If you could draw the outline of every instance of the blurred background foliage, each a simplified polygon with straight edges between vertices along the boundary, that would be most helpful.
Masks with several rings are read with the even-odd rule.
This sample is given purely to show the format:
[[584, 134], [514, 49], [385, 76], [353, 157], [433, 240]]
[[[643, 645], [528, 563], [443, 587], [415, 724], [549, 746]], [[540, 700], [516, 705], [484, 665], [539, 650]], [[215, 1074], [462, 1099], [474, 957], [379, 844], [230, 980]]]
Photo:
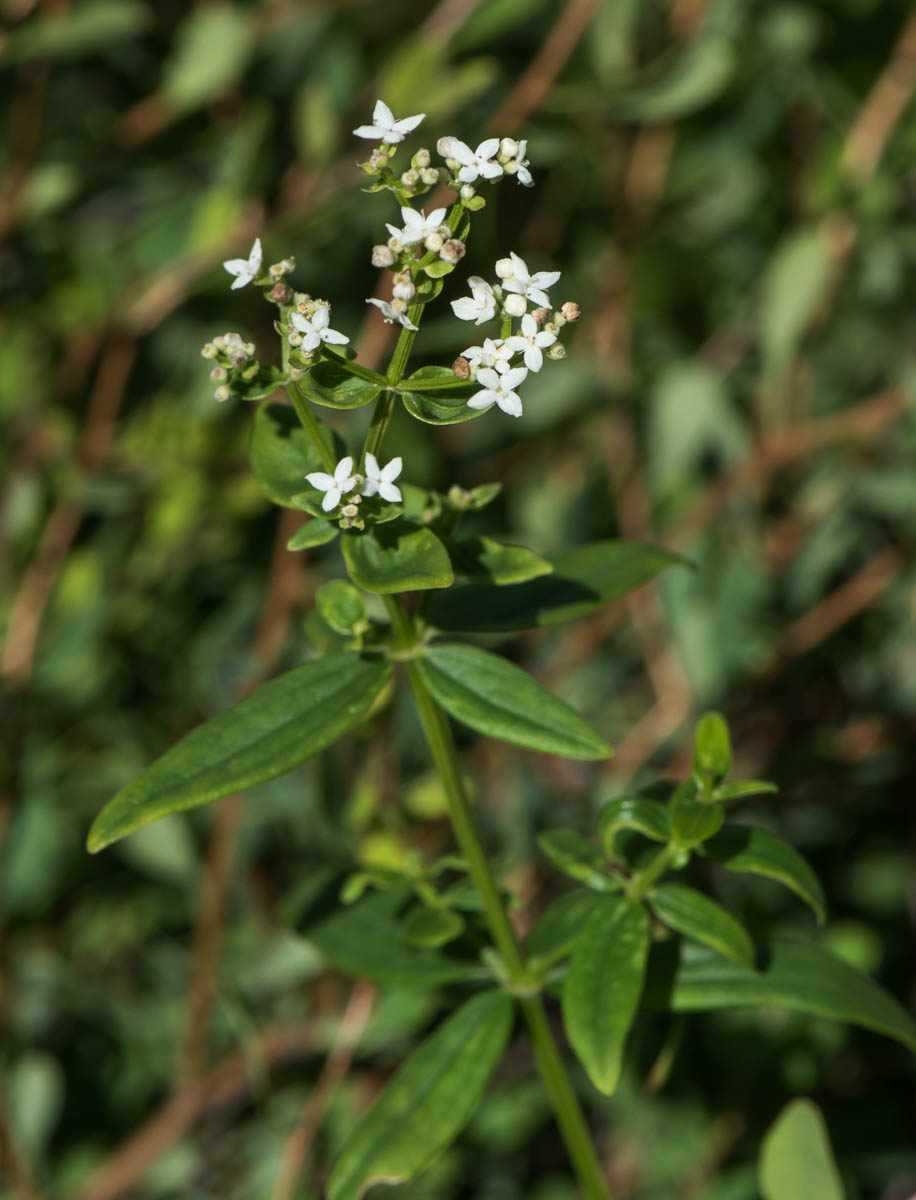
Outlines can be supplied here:
[[[600, 769], [468, 741], [480, 814], [526, 927], [562, 886], [533, 848], [538, 828], [589, 823], [603, 800], [684, 768], [695, 714], [715, 704], [732, 722], [740, 773], [777, 780], [780, 796], [746, 804], [746, 816], [786, 835], [816, 864], [831, 901], [827, 943], [913, 1005], [914, 573], [916, 458], [913, 285], [916, 262], [916, 21], [906, 0], [494, 0], [183, 3], [167, 0], [2, 0], [3, 172], [0, 193], [1, 594], [5, 618], [0, 877], [0, 1192], [15, 1198], [317, 1198], [335, 1149], [405, 1052], [436, 1018], [442, 997], [352, 985], [293, 934], [295, 914], [325, 870], [449, 845], [441, 798], [406, 706], [390, 705], [365, 735], [251, 796], [153, 825], [93, 860], [82, 848], [90, 819], [117, 787], [176, 738], [266, 675], [308, 654], [306, 618], [316, 586], [340, 570], [334, 549], [286, 554], [298, 515], [273, 511], [245, 463], [252, 411], [215, 404], [198, 348], [227, 327], [272, 348], [271, 312], [251, 292], [231, 293], [220, 263], [263, 236], [268, 262], [295, 253], [297, 285], [326, 298], [370, 366], [384, 356], [388, 331], [363, 303], [377, 285], [368, 249], [394, 214], [389, 197], [361, 194], [353, 129], [382, 95], [397, 114], [428, 113], [410, 149], [450, 132], [474, 143], [490, 132], [528, 137], [535, 189], [503, 182], [474, 221], [467, 267], [447, 282], [445, 300], [510, 249], [564, 274], [558, 297], [583, 304], [567, 362], [526, 382], [524, 421], [490, 417], [435, 433], [400, 414], [389, 442], [419, 484], [504, 482], [477, 528], [547, 551], [605, 536], [658, 540], [696, 564], [573, 626], [514, 639], [505, 649], [583, 710], [619, 751]], [[850, 1199], [903, 1200], [916, 1191], [912, 1062], [877, 1036], [779, 1012], [751, 1012], [639, 1024], [619, 1095], [588, 1100], [616, 1198], [753, 1200], [759, 1138], [789, 1096], [811, 1094], [825, 1111]], [[397, 1197], [570, 1200], [574, 1186], [522, 1042], [512, 1048], [474, 1124], [432, 1171]], [[774, 885], [712, 874], [705, 881], [755, 929], [811, 928], [800, 906]], [[416, 360], [449, 362], [468, 337], [441, 302], [425, 321]], [[668, 1078], [651, 1064], [683, 1032]]]

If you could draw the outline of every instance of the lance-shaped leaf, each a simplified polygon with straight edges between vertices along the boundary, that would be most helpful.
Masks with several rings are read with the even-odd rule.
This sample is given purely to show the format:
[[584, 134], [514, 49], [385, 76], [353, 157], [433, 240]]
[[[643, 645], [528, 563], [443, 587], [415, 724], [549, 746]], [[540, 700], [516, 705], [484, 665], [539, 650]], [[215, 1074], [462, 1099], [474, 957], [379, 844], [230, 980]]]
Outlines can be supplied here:
[[810, 865], [795, 849], [761, 828], [746, 825], [732, 824], [722, 829], [713, 837], [698, 847], [700, 853], [731, 870], [759, 875], [778, 881], [793, 891], [811, 907], [821, 925], [826, 919], [826, 903], [822, 887]]
[[434, 599], [427, 608], [426, 615], [432, 624], [443, 630], [470, 632], [507, 632], [548, 625], [578, 618], [646, 583], [666, 567], [687, 564], [685, 560], [658, 547], [633, 542], [605, 541], [578, 548], [552, 558], [554, 571], [549, 575], [508, 587], [474, 584], [456, 588]]
[[650, 938], [648, 914], [642, 905], [624, 896], [607, 896], [595, 909], [575, 945], [563, 987], [562, 1006], [564, 1024], [570, 1043], [595, 1087], [605, 1095], [612, 1095], [619, 1078], [625, 1041], [636, 1013], [642, 989]]
[[776, 794], [779, 790], [776, 784], [771, 782], [758, 780], [741, 780], [721, 784], [713, 790], [713, 797], [719, 804], [759, 795]]
[[671, 929], [707, 946], [740, 963], [751, 966], [754, 960], [754, 949], [750, 936], [741, 924], [723, 907], [702, 893], [688, 886], [676, 883], [665, 883], [655, 887], [647, 898], [650, 906], [661, 921]]
[[457, 720], [486, 735], [528, 748], [578, 759], [594, 760], [608, 757], [613, 752], [589, 725], [567, 704], [547, 691], [526, 672], [502, 658], [476, 647], [444, 643], [429, 646], [416, 663], [425, 684], [445, 710]]
[[[306, 487], [305, 476], [309, 473], [326, 469], [311, 438], [301, 425], [293, 408], [289, 405], [265, 404], [257, 409], [254, 420], [250, 454], [253, 472], [265, 493], [273, 503], [288, 507], [299, 507], [292, 499]], [[327, 426], [319, 425], [321, 436], [335, 462], [339, 456], [333, 433]]]
[[785, 1106], [769, 1130], [763, 1142], [758, 1168], [760, 1190], [765, 1200], [845, 1200], [845, 1192], [833, 1153], [826, 1124], [820, 1110], [809, 1099], [798, 1099]]
[[758, 958], [758, 969], [747, 968], [704, 949], [697, 949], [674, 964], [663, 947], [653, 951], [645, 997], [652, 1006], [679, 1012], [685, 1012], [770, 1005], [861, 1026], [894, 1038], [916, 1053], [916, 1023], [903, 1007], [875, 982], [812, 942], [775, 939]]
[[364, 406], [376, 399], [381, 390], [378, 385], [353, 374], [337, 362], [327, 359], [317, 362], [302, 378], [291, 385], [305, 398], [321, 405], [338, 409], [351, 409]]
[[538, 844], [544, 854], [565, 874], [597, 890], [604, 891], [615, 890], [621, 881], [608, 875], [603, 854], [594, 844], [573, 830], [558, 829], [544, 832], [538, 836]]
[[159, 817], [211, 801], [280, 776], [320, 751], [361, 721], [391, 675], [390, 663], [344, 653], [331, 655], [288, 672], [267, 683], [232, 708], [193, 730], [123, 789], [107, 805], [92, 824], [87, 844], [92, 853]]
[[456, 571], [470, 579], [502, 586], [519, 583], [551, 573], [554, 567], [550, 562], [523, 546], [504, 545], [484, 536], [457, 540], [452, 547], [452, 560]]
[[432, 909], [419, 904], [408, 914], [403, 927], [403, 936], [409, 944], [420, 947], [437, 948], [454, 940], [464, 932], [466, 922], [459, 914], [446, 909]]
[[344, 1147], [332, 1171], [328, 1187], [328, 1200], [358, 1200], [373, 1183], [397, 1183], [410, 1179], [434, 1161], [475, 1113], [487, 1084], [504, 1051], [511, 1027], [513, 1006], [507, 994], [491, 990], [471, 998], [408, 1057]]
[[526, 951], [531, 960], [557, 961], [570, 953], [592, 914], [603, 903], [603, 897], [592, 890], [581, 889], [566, 894], [554, 902], [535, 924], [526, 942]]
[[347, 568], [353, 582], [367, 591], [385, 594], [414, 590], [450, 587], [454, 577], [448, 554], [442, 542], [428, 528], [418, 527], [401, 518], [361, 532], [352, 532], [343, 536], [341, 543]]
[[318, 947], [330, 963], [345, 974], [394, 986], [429, 988], [469, 979], [480, 972], [477, 962], [441, 954], [432, 949], [418, 948], [408, 943], [400, 913], [412, 896], [403, 889], [366, 895], [347, 908], [335, 908], [329, 915], [316, 918], [316, 914], [310, 914], [300, 931], [306, 940]]
[[451, 368], [440, 366], [423, 366], [403, 380], [400, 386], [404, 391], [417, 392], [465, 392], [468, 396], [478, 389], [474, 382], [466, 379], [458, 379]]
[[599, 837], [609, 857], [616, 857], [615, 840], [620, 831], [630, 830], [637, 832], [652, 840], [666, 843], [670, 836], [670, 818], [668, 808], [659, 802], [638, 796], [616, 798], [603, 806], [599, 813], [598, 824]]
[[700, 719], [696, 727], [693, 762], [694, 773], [701, 778], [709, 777], [717, 783], [726, 777], [731, 767], [732, 751], [729, 730], [724, 718], [717, 712], [707, 712]]

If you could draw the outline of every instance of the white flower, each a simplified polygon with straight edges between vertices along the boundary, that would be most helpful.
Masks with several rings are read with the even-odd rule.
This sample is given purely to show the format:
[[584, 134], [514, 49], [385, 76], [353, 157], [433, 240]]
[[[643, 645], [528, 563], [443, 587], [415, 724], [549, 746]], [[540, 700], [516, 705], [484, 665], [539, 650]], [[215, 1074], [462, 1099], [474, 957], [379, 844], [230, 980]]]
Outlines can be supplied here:
[[304, 351], [310, 352], [317, 348], [322, 341], [333, 344], [347, 344], [350, 338], [329, 327], [330, 309], [326, 306], [321, 304], [315, 311], [311, 319], [296, 311], [292, 313], [291, 320], [296, 329], [303, 334], [301, 346]]
[[384, 468], [380, 468], [377, 460], [371, 452], [367, 452], [365, 456], [365, 468], [366, 476], [361, 489], [362, 494], [369, 498], [377, 493], [385, 500], [391, 502], [400, 502], [402, 498], [401, 491], [393, 482], [399, 475], [402, 469], [402, 460], [400, 456], [391, 460]]
[[493, 368], [498, 372], [503, 373], [509, 370], [511, 358], [514, 352], [507, 341], [486, 338], [481, 346], [472, 346], [462, 351], [462, 357], [466, 358], [474, 368]]
[[410, 321], [404, 309], [397, 308], [395, 304], [404, 304], [403, 300], [392, 303], [376, 298], [368, 298], [365, 303], [373, 304], [379, 308], [383, 316], [385, 323], [397, 322], [407, 329], [415, 332], [419, 328]]
[[353, 458], [348, 456], [338, 462], [333, 475], [329, 475], [323, 472], [316, 472], [308, 474], [305, 478], [314, 488], [325, 493], [322, 503], [322, 508], [325, 512], [329, 512], [339, 504], [342, 496], [352, 491], [357, 485], [357, 477], [351, 474], [353, 466]]
[[425, 114], [419, 114], [399, 120], [395, 119], [390, 109], [382, 100], [378, 100], [374, 108], [372, 125], [358, 127], [352, 132], [358, 137], [377, 139], [388, 144], [398, 144], [423, 121]]
[[515, 160], [516, 168], [516, 172], [519, 183], [527, 187], [532, 187], [534, 182], [529, 169], [529, 161], [526, 156], [527, 141], [523, 140], [518, 143], [518, 148]]
[[405, 246], [419, 243], [436, 231], [444, 222], [447, 209], [443, 207], [434, 210], [427, 216], [415, 209], [407, 206], [400, 208], [405, 227], [401, 230], [390, 224], [386, 226], [393, 237], [397, 238], [400, 243]]
[[472, 296], [458, 299], [451, 302], [451, 306], [455, 315], [461, 320], [473, 320], [480, 325], [493, 318], [496, 312], [496, 298], [490, 284], [480, 277], [471, 276], [468, 281], [471, 288]]
[[233, 259], [225, 261], [222, 265], [226, 271], [236, 277], [230, 286], [233, 291], [248, 284], [260, 273], [262, 264], [262, 251], [260, 238], [256, 238], [247, 259]]
[[556, 340], [556, 334], [546, 330], [540, 330], [533, 316], [526, 314], [521, 320], [521, 333], [507, 338], [505, 345], [513, 352], [523, 352], [525, 365], [530, 370], [536, 372], [541, 369], [543, 361], [542, 350], [553, 345]]
[[496, 180], [502, 176], [503, 168], [498, 162], [492, 161], [498, 152], [500, 143], [499, 138], [491, 138], [481, 142], [474, 151], [465, 143], [454, 137], [440, 138], [437, 144], [438, 152], [447, 159], [454, 159], [459, 163], [458, 180], [463, 183], [472, 183], [479, 177]]
[[477, 382], [484, 384], [484, 389], [478, 392], [467, 401], [469, 407], [477, 409], [487, 409], [495, 403], [501, 410], [514, 417], [521, 417], [522, 413], [521, 401], [514, 389], [527, 377], [528, 372], [526, 368], [518, 367], [501, 374], [487, 367], [479, 371]]
[[504, 277], [504, 286], [506, 290], [522, 295], [540, 305], [548, 306], [550, 302], [546, 289], [554, 285], [560, 278], [561, 273], [541, 271], [531, 275], [524, 261], [512, 251], [510, 258], [513, 265], [513, 273], [511, 277]]

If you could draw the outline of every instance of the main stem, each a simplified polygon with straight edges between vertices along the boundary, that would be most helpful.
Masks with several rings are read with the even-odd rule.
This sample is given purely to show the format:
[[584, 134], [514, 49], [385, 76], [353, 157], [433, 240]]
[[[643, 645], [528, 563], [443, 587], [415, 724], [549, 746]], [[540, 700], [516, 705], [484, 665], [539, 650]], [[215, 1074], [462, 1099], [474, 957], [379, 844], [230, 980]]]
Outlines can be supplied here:
[[[482, 901], [492, 935], [510, 981], [522, 994], [529, 981], [523, 956], [509, 921], [486, 855], [475, 828], [459, 767], [450, 728], [446, 717], [426, 688], [415, 662], [407, 660], [406, 667], [422, 726], [445, 791], [454, 832]], [[571, 1084], [539, 996], [519, 994], [519, 1004], [528, 1028], [535, 1057], [565, 1144], [584, 1195], [589, 1200], [610, 1200], [587, 1125]], [[407, 647], [415, 636], [411, 620], [398, 597], [385, 596], [384, 601], [398, 638]]]

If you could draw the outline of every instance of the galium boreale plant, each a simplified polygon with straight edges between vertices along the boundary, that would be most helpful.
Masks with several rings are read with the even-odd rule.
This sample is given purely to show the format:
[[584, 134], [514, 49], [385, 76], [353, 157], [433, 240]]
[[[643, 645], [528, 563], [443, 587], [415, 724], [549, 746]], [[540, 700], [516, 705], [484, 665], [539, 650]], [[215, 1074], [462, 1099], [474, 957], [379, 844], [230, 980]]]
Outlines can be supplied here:
[[[483, 537], [461, 536], [462, 516], [493, 501], [500, 484], [429, 491], [412, 484], [400, 458], [385, 458], [384, 441], [395, 405], [431, 428], [476, 419], [522, 418], [527, 374], [561, 367], [563, 335], [580, 314], [574, 301], [553, 302], [559, 271], [533, 271], [514, 250], [497, 262], [491, 280], [474, 274], [451, 307], [456, 318], [483, 330], [450, 364], [409, 370], [410, 355], [426, 310], [465, 256], [473, 216], [486, 202], [481, 186], [510, 177], [531, 186], [525, 141], [491, 138], [473, 148], [453, 136], [439, 139], [439, 165], [427, 149], [418, 149], [402, 172], [393, 165], [401, 143], [424, 117], [398, 118], [379, 100], [371, 123], [354, 132], [376, 143], [363, 167], [370, 193], [391, 193], [396, 215], [370, 257], [390, 278], [390, 298], [368, 300], [400, 333], [384, 374], [355, 362], [347, 335], [334, 328], [329, 301], [293, 288], [291, 257], [264, 268], [260, 240], [246, 258], [226, 262], [234, 289], [253, 284], [275, 308], [281, 366], [264, 363], [237, 332], [216, 337], [204, 347], [217, 399], [260, 401], [254, 415], [250, 461], [269, 500], [311, 516], [288, 543], [291, 553], [338, 540], [349, 579], [329, 581], [316, 595], [323, 652], [262, 686], [240, 703], [191, 732], [114, 797], [92, 825], [88, 847], [95, 852], [156, 818], [246, 789], [286, 773], [368, 720], [390, 699], [392, 677], [409, 690], [449, 807], [458, 853], [396, 869], [358, 865], [334, 886], [334, 906], [309, 909], [302, 931], [339, 970], [387, 984], [439, 989], [461, 1000], [405, 1062], [347, 1142], [329, 1178], [330, 1200], [355, 1200], [375, 1181], [408, 1180], [434, 1160], [470, 1119], [519, 1019], [526, 1033], [583, 1195], [595, 1200], [610, 1195], [552, 1015], [556, 998], [568, 1045], [598, 1092], [611, 1094], [620, 1076], [628, 1033], [641, 1007], [675, 1013], [770, 1003], [870, 1027], [916, 1050], [916, 1028], [904, 1010], [875, 984], [809, 941], [756, 942], [737, 918], [689, 882], [693, 859], [778, 880], [824, 920], [824, 899], [816, 877], [797, 851], [759, 827], [725, 820], [729, 802], [774, 791], [770, 783], [728, 779], [732, 757], [723, 718], [709, 713], [698, 722], [692, 773], [664, 797], [626, 796], [604, 805], [592, 838], [564, 828], [541, 834], [542, 853], [575, 884], [548, 909], [522, 943], [509, 919], [507, 897], [476, 828], [449, 720], [520, 747], [582, 760], [604, 760], [612, 749], [578, 713], [505, 658], [459, 637], [536, 628], [580, 617], [682, 562], [660, 548], [616, 540], [576, 547], [549, 558]], [[363, 445], [346, 445], [318, 414], [374, 406]], [[415, 201], [443, 184], [456, 194], [450, 204], [427, 211]], [[266, 402], [280, 387], [290, 403]]]

